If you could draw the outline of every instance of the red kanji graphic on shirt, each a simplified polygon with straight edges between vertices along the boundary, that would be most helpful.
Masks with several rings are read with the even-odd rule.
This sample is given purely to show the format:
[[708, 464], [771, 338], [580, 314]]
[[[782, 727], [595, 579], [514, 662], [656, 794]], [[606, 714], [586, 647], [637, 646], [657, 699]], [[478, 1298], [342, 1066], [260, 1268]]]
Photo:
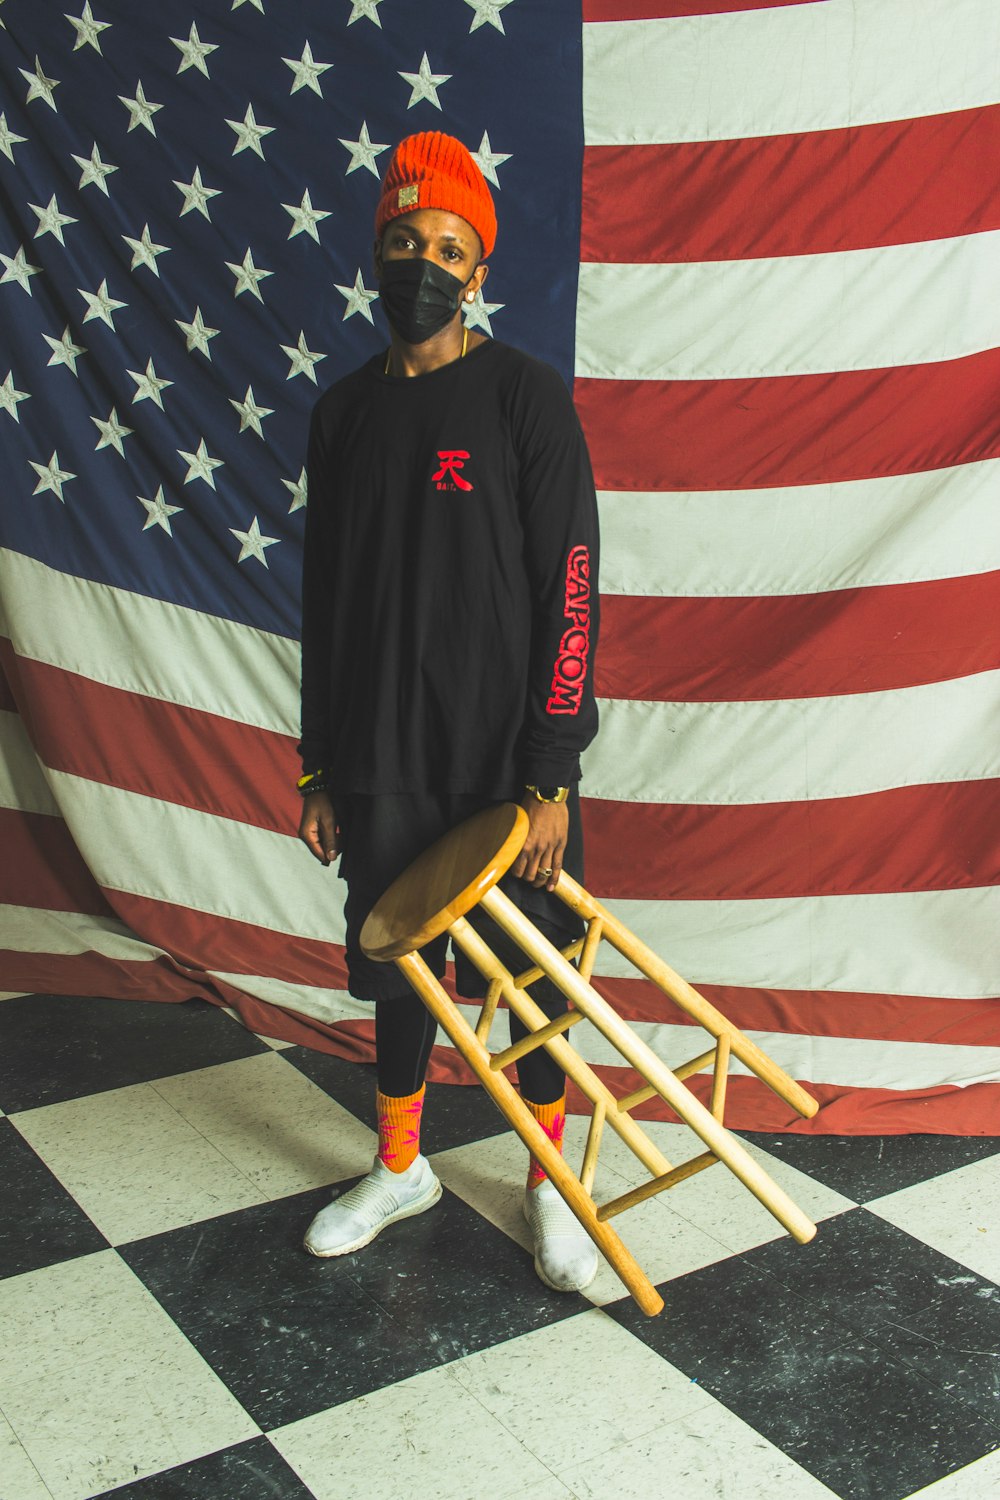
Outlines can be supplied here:
[[459, 489], [467, 492], [472, 491], [473, 485], [459, 473], [470, 456], [467, 450], [439, 450], [437, 456], [440, 461], [440, 467], [431, 477], [439, 490], [452, 490]]

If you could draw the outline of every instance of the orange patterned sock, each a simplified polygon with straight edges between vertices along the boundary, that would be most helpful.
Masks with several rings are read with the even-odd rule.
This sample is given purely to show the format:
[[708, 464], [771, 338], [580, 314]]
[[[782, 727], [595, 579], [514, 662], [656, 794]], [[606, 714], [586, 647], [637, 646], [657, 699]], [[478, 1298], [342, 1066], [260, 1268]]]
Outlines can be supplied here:
[[422, 1087], [416, 1094], [400, 1097], [390, 1097], [376, 1091], [379, 1143], [378, 1158], [391, 1172], [402, 1173], [411, 1165], [419, 1153], [421, 1119], [426, 1087]]
[[[565, 1117], [565, 1094], [560, 1099], [548, 1104], [536, 1104], [522, 1097], [524, 1103], [558, 1151], [562, 1152]], [[535, 1157], [530, 1155], [527, 1187], [533, 1189], [546, 1179], [546, 1173]]]

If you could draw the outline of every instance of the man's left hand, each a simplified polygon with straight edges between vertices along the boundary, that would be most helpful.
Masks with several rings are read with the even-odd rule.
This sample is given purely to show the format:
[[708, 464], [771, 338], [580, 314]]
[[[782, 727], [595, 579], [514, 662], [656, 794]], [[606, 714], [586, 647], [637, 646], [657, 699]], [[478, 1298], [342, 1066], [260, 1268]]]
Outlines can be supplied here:
[[557, 804], [541, 802], [529, 792], [520, 803], [529, 816], [529, 831], [521, 853], [511, 869], [514, 876], [528, 881], [536, 887], [553, 891], [561, 873], [568, 832], [568, 808], [566, 803]]

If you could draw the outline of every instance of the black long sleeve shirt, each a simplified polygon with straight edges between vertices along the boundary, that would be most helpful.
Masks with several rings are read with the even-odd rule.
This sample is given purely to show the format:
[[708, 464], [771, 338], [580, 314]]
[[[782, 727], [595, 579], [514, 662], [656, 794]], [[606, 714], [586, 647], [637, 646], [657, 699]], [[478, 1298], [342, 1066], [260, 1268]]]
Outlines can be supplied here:
[[598, 627], [596, 496], [587, 449], [568, 391], [556, 370], [492, 339], [477, 346], [464, 358], [417, 377], [386, 376], [381, 355], [327, 389], [314, 408], [310, 433], [303, 592], [301, 757], [306, 771], [324, 769], [332, 793], [469, 792], [508, 797], [525, 783], [567, 785], [580, 776], [579, 755], [597, 733], [592, 666]]

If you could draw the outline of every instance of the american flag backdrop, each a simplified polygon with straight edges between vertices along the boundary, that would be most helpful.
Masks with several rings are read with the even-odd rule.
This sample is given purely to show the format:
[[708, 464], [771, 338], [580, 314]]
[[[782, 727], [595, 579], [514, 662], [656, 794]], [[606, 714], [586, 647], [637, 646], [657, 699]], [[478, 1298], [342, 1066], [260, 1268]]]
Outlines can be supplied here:
[[[818, 1119], [800, 1123], [754, 1079], [734, 1077], [728, 1120], [736, 1126], [840, 1132], [1000, 1132], [997, 674], [1000, 460], [1000, 6], [987, 0], [582, 0], [478, 0], [7, 0], [0, 8], [0, 421], [4, 458], [0, 511], [0, 983], [9, 991], [223, 1002], [270, 1034], [370, 1059], [370, 1013], [343, 993], [341, 883], [296, 842], [297, 628], [308, 414], [320, 390], [387, 343], [371, 265], [372, 217], [390, 146], [410, 131], [443, 128], [469, 144], [495, 190], [501, 237], [470, 324], [552, 362], [572, 382], [597, 474], [603, 536], [603, 638], [596, 668], [603, 729], [584, 761], [589, 888], [819, 1096]], [[660, 994], [627, 974], [608, 951], [599, 983], [668, 1061], [694, 1050]], [[460, 1077], [456, 1056], [439, 1047], [437, 1077]]]

